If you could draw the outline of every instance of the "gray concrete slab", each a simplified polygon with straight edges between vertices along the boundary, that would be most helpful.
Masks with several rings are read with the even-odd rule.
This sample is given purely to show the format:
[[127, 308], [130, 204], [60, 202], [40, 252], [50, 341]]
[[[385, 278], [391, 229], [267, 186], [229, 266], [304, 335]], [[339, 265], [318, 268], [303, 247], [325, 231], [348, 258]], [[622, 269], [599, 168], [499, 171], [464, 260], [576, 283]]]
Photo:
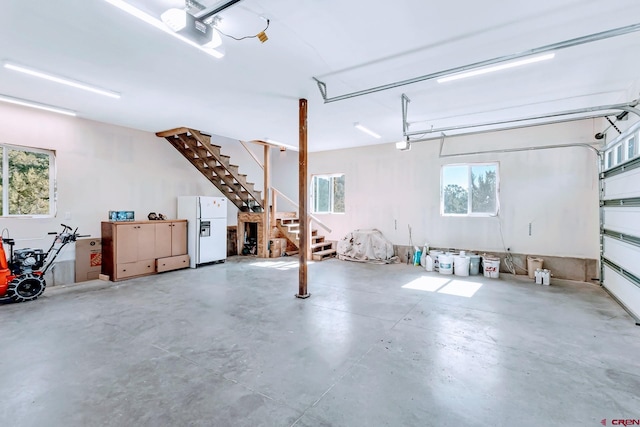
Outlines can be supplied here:
[[295, 257], [273, 260], [233, 257], [225, 263], [114, 283], [97, 281], [61, 288], [49, 288], [37, 302], [0, 306], [0, 394], [0, 426], [327, 426], [524, 425], [597, 426], [602, 419], [640, 419], [640, 328], [599, 286], [568, 282], [544, 288], [520, 277], [501, 275], [500, 279], [446, 277], [404, 264], [372, 265], [331, 260], [309, 265], [309, 300], [296, 300], [298, 274]]

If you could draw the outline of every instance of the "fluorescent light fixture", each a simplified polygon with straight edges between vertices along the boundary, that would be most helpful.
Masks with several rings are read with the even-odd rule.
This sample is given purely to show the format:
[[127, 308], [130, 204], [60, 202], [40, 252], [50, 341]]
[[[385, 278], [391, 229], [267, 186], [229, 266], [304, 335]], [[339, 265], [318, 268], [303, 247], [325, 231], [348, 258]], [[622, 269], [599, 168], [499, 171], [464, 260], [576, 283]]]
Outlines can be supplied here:
[[29, 107], [43, 110], [56, 113], [72, 116], [76, 116], [76, 112], [71, 110], [64, 109], [47, 105], [24, 100], [3, 95], [0, 95], [0, 101], [17, 105]]
[[185, 43], [202, 51], [203, 52], [216, 58], [221, 58], [225, 55], [222, 51], [202, 46], [187, 38], [173, 31], [160, 20], [153, 17], [121, 0], [104, 0], [108, 3], [124, 11], [150, 25], [180, 40]]
[[518, 61], [508, 62], [483, 68], [474, 69], [465, 72], [454, 74], [437, 79], [437, 83], [442, 83], [461, 79], [493, 72], [516, 67], [524, 65], [538, 62], [554, 58], [555, 53], [550, 53], [548, 54], [530, 57]]
[[103, 89], [77, 81], [50, 74], [31, 68], [8, 62], [4, 62], [4, 68], [47, 80], [62, 84], [113, 98], [119, 99], [122, 96], [116, 92]]
[[381, 137], [380, 135], [367, 128], [362, 125], [358, 124], [360, 123], [356, 123], [355, 122], [354, 127], [363, 132], [377, 139], [380, 139]]

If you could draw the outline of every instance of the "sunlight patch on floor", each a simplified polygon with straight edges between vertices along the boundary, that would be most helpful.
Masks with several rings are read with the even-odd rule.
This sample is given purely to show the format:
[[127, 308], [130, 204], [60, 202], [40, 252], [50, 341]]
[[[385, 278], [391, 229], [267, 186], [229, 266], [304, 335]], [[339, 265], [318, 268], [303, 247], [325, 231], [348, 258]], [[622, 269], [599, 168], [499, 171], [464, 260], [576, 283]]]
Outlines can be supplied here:
[[[299, 267], [299, 261], [297, 260], [295, 261], [261, 261], [249, 264], [252, 266], [266, 268], [271, 268], [279, 270], [287, 270], [294, 269]], [[314, 263], [314, 261], [308, 261], [306, 265], [310, 265]]]
[[478, 290], [482, 287], [481, 283], [442, 277], [422, 276], [402, 286], [402, 288], [429, 292], [433, 292], [469, 298], [473, 297]]

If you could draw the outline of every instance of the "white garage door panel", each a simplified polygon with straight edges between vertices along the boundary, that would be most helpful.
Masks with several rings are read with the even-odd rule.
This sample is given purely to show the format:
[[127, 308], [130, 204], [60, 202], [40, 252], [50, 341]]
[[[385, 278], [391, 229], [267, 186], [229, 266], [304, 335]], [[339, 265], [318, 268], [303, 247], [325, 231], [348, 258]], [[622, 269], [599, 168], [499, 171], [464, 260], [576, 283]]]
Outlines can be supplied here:
[[638, 277], [640, 277], [640, 248], [626, 243], [622, 241], [605, 236], [603, 241], [604, 245], [604, 257]]
[[640, 288], [633, 283], [629, 281], [618, 273], [605, 265], [603, 269], [603, 275], [605, 286], [636, 318], [640, 318]]
[[640, 168], [621, 174], [615, 175], [604, 180], [604, 200], [613, 199], [619, 199], [636, 197], [640, 197]]
[[617, 232], [640, 237], [640, 207], [604, 207], [604, 229], [615, 231]]

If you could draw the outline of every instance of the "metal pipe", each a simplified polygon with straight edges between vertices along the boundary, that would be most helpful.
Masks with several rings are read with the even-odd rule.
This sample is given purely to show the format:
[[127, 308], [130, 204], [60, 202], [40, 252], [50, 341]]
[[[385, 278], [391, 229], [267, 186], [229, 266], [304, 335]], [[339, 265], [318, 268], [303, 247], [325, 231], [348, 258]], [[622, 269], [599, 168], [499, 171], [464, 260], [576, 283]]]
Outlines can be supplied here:
[[598, 156], [600, 152], [597, 148], [585, 143], [563, 144], [549, 145], [507, 149], [491, 150], [450, 154], [442, 154], [442, 151], [444, 143], [444, 136], [441, 138], [439, 158], [446, 158], [463, 156], [484, 154], [507, 153], [527, 151], [535, 151], [539, 150], [563, 148], [578, 147], [587, 148], [593, 150]]
[[[631, 103], [607, 105], [579, 109], [569, 110], [548, 114], [523, 118], [481, 123], [477, 124], [453, 126], [423, 131], [415, 131], [404, 133], [404, 135], [409, 137], [429, 133], [438, 133], [456, 130], [504, 124], [557, 117], [565, 116], [575, 114], [587, 113], [591, 112], [609, 110], [625, 110], [629, 108], [640, 113], [637, 109], [630, 107], [638, 103], [635, 101]], [[579, 120], [583, 118], [578, 118], [574, 120]], [[601, 115], [600, 117], [607, 116], [605, 115]]]
[[[545, 123], [539, 123], [522, 125], [512, 126], [496, 129], [480, 130], [456, 134], [447, 136], [453, 137], [462, 136], [467, 136], [480, 134], [487, 133], [504, 131], [541, 126], [564, 123], [569, 122], [581, 120], [586, 120], [605, 117], [605, 114], [601, 114], [597, 115], [594, 115], [575, 118], [564, 119], [544, 122]], [[418, 142], [423, 142], [441, 138], [435, 135], [430, 137], [425, 137], [417, 139], [411, 140], [411, 143]]]
[[327, 91], [325, 83], [314, 77], [314, 79], [317, 83], [325, 104], [326, 103], [334, 102], [369, 94], [415, 83], [465, 71], [507, 61], [513, 60], [532, 55], [563, 49], [635, 32], [640, 30], [640, 23], [634, 24], [567, 40], [512, 54], [498, 57], [428, 74], [387, 84], [345, 94], [333, 97], [327, 97]]
[[[544, 126], [577, 121], [582, 120], [598, 119], [605, 116], [601, 114], [599, 115], [589, 116], [566, 119], [549, 121], [544, 123], [538, 123], [514, 126], [510, 126], [505, 128], [480, 130], [469, 132], [460, 133], [453, 135], [445, 135], [451, 137], [477, 135], [485, 133], [498, 132], [535, 127], [538, 126]], [[427, 137], [410, 140], [410, 143], [431, 141], [435, 139], [439, 139], [442, 137], [434, 135]]]

